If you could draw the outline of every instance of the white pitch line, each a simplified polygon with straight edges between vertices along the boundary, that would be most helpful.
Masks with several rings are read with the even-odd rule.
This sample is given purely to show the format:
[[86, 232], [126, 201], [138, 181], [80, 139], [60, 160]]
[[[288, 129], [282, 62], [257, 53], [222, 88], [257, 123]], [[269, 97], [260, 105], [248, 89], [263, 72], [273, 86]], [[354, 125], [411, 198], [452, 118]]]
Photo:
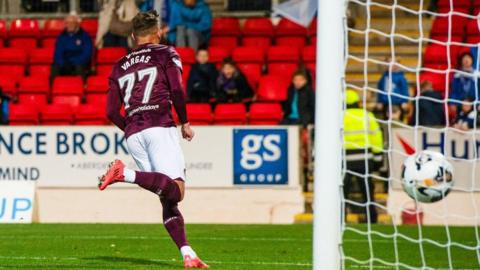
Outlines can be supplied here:
[[[0, 235], [0, 239], [39, 239], [51, 239], [55, 238], [68, 239], [105, 240], [170, 240], [171, 238], [167, 236], [125, 236], [109, 235], [105, 236], [99, 235], [100, 236], [90, 235]], [[256, 241], [269, 242], [267, 241], [276, 242], [312, 242], [312, 238], [257, 238], [239, 237], [235, 238], [219, 237], [189, 237], [189, 239], [196, 240], [221, 241]], [[368, 243], [368, 239], [344, 239], [343, 243]], [[388, 244], [393, 243], [393, 240], [380, 239], [376, 239], [371, 242], [376, 243]], [[466, 241], [460, 243], [465, 244], [478, 245], [479, 243], [475, 241]], [[407, 244], [412, 242], [406, 240], [398, 241], [397, 239], [397, 244]]]
[[[289, 266], [300, 266], [309, 267], [313, 264], [306, 262], [279, 262], [257, 261], [246, 262], [236, 261], [222, 261], [206, 260], [205, 263], [218, 264], [223, 264], [228, 265], [232, 264], [239, 265], [256, 265]], [[85, 259], [80, 257], [56, 257], [34, 256], [0, 256], [0, 259], [13, 260], [24, 260], [47, 261], [54, 261], [58, 260], [69, 261], [75, 261]], [[151, 261], [156, 262], [175, 262], [178, 260], [172, 259], [169, 260], [165, 259], [151, 259]], [[90, 260], [89, 258], [85, 260]]]

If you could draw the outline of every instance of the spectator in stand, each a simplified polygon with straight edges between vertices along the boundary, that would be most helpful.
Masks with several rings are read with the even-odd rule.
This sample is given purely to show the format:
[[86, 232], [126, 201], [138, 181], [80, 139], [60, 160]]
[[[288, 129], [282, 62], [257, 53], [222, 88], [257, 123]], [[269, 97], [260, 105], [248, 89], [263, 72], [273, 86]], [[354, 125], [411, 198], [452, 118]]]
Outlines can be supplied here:
[[107, 47], [122, 47], [129, 48], [129, 41], [132, 31], [132, 19], [139, 11], [135, 0], [105, 0], [103, 4], [102, 8], [99, 14], [99, 21], [95, 44], [98, 48]]
[[429, 81], [423, 81], [421, 84], [421, 90], [419, 99], [415, 103], [415, 110], [412, 117], [412, 125], [435, 126], [445, 126], [446, 119], [445, 116], [444, 105], [442, 95], [439, 91], [434, 91], [432, 83]]
[[52, 68], [52, 78], [58, 75], [78, 75], [85, 77], [87, 71], [89, 66], [92, 55], [92, 41], [90, 36], [80, 26], [80, 18], [74, 14], [70, 14], [65, 20], [65, 30], [58, 36], [55, 44], [54, 61]]
[[9, 103], [10, 99], [8, 95], [3, 94], [3, 91], [0, 87], [0, 125], [7, 125], [9, 121]]
[[[400, 70], [399, 66], [394, 63], [392, 66], [391, 70], [386, 70], [378, 83], [377, 87], [381, 92], [377, 93], [377, 100], [376, 109], [382, 117], [382, 119], [386, 117], [389, 110], [390, 103], [392, 107], [398, 107], [400, 110], [400, 119], [402, 119], [404, 114], [408, 109], [408, 98], [409, 96], [408, 83], [402, 70]], [[386, 60], [387, 64], [391, 62], [391, 59], [389, 56]], [[400, 63], [400, 61], [397, 57], [397, 62]]]
[[477, 114], [475, 109], [473, 105], [474, 104], [474, 100], [472, 98], [468, 98], [462, 101], [461, 109], [457, 114], [454, 125], [454, 128], [461, 130], [466, 131], [475, 127], [475, 122], [477, 119]]
[[468, 52], [461, 55], [459, 61], [459, 66], [456, 68], [462, 72], [455, 72], [453, 81], [451, 86], [451, 90], [449, 98], [450, 100], [450, 109], [456, 112], [461, 106], [461, 101], [467, 99], [471, 99], [475, 101], [479, 101], [480, 99], [478, 91], [477, 78], [474, 71], [473, 66], [473, 56]]
[[197, 50], [196, 57], [196, 63], [192, 65], [192, 67], [188, 79], [187, 90], [189, 101], [194, 102], [207, 102], [215, 96], [216, 81], [218, 73], [214, 64], [209, 62], [209, 55], [208, 51], [204, 48]]
[[292, 82], [288, 90], [288, 99], [283, 104], [284, 118], [280, 124], [291, 125], [301, 125], [306, 126], [314, 123], [315, 100], [314, 93], [308, 78], [307, 71], [303, 69], [299, 69], [294, 74], [292, 78]]
[[222, 63], [221, 69], [216, 81], [216, 98], [219, 103], [234, 102], [240, 102], [245, 99], [252, 98], [253, 96], [253, 92], [245, 76], [237, 67], [235, 63], [230, 58], [226, 58]]
[[168, 24], [168, 31], [167, 38], [170, 43], [180, 47], [190, 47], [196, 50], [202, 45], [208, 43], [210, 36], [212, 20], [212, 14], [207, 4], [202, 0], [170, 0], [170, 14]]

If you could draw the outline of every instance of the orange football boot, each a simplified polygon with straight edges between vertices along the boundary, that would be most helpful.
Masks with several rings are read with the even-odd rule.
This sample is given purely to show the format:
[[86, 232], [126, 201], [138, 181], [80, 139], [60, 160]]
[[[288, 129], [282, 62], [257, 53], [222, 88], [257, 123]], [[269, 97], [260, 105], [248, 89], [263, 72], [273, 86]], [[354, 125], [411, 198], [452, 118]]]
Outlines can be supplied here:
[[98, 186], [100, 190], [104, 190], [105, 188], [111, 184], [118, 182], [123, 182], [125, 178], [124, 173], [125, 164], [123, 162], [119, 160], [114, 160], [109, 166], [107, 171], [103, 176], [99, 178], [99, 182]]

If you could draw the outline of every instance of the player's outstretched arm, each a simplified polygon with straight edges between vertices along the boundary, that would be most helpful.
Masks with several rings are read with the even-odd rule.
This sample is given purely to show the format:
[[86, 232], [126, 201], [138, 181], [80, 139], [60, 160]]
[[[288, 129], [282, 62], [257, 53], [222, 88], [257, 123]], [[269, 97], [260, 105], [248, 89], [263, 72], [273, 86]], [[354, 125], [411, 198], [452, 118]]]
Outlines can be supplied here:
[[166, 70], [169, 84], [171, 89], [171, 97], [173, 105], [177, 113], [180, 122], [182, 126], [181, 130], [182, 132], [182, 137], [190, 142], [194, 136], [194, 132], [188, 122], [187, 116], [186, 105], [186, 98], [185, 93], [182, 82], [181, 70], [180, 59], [174, 57], [175, 59], [172, 58], [167, 64]]

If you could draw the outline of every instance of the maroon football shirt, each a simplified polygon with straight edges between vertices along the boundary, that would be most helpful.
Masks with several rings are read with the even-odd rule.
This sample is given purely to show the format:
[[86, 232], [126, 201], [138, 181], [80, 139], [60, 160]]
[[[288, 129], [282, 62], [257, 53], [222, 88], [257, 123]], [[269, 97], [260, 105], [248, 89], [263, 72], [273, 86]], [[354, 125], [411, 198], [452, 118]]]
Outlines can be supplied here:
[[[179, 117], [181, 124], [188, 123], [185, 102], [185, 93], [183, 89], [181, 73], [182, 69], [180, 57], [172, 47], [158, 44], [143, 44], [115, 64], [109, 79], [109, 87], [107, 107], [107, 116], [116, 126], [125, 131], [125, 137], [151, 127], [174, 127], [175, 123], [172, 116], [171, 106], [173, 105]], [[125, 107], [125, 117], [120, 114], [122, 103]]]

